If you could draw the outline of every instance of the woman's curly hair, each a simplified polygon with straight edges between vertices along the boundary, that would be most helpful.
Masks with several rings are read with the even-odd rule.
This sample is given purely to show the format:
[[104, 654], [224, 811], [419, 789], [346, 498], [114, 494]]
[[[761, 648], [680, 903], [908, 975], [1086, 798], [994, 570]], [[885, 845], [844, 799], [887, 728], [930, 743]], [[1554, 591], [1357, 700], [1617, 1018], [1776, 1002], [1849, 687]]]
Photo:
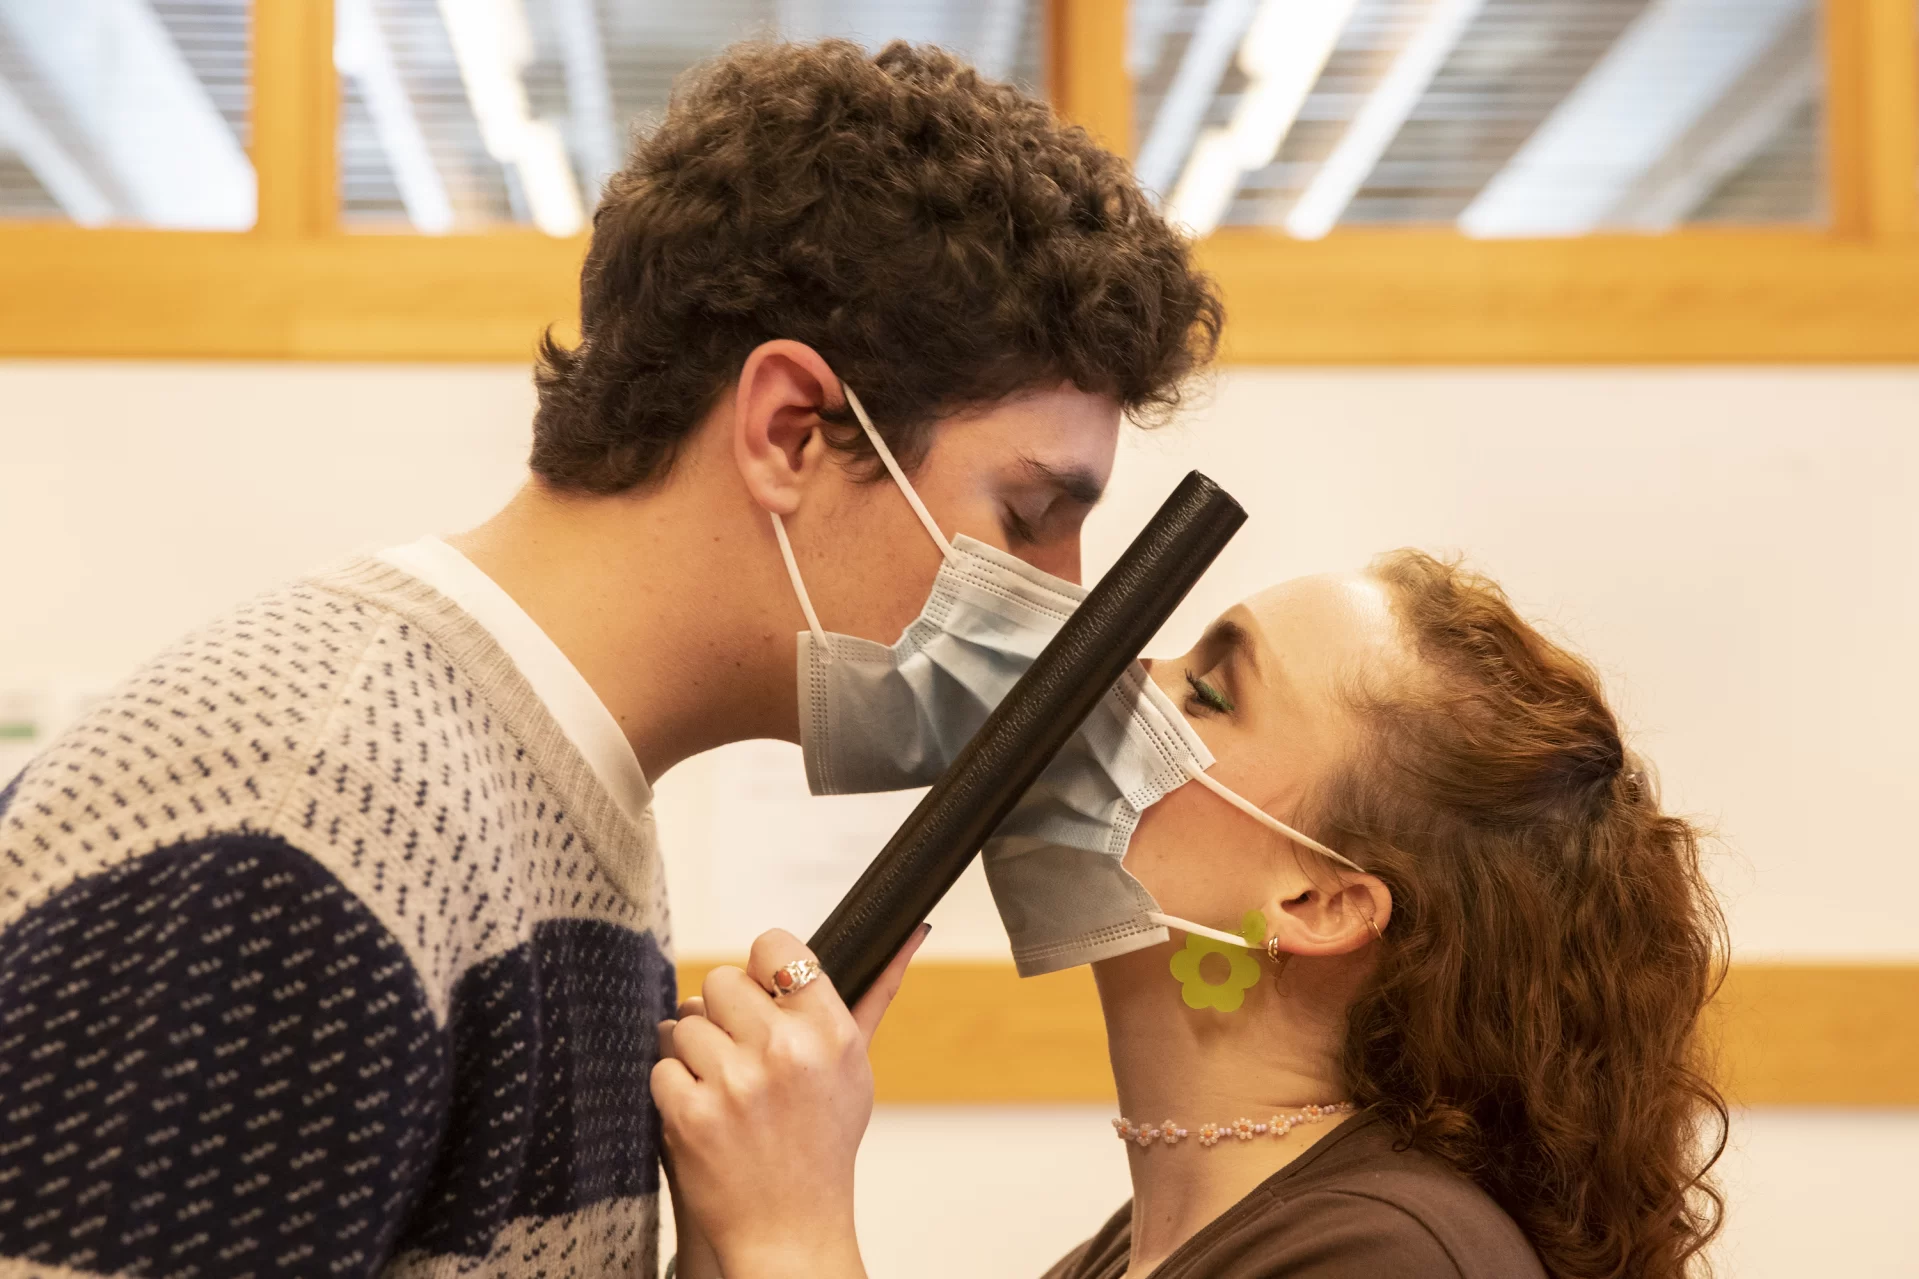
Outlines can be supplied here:
[[1521, 1226], [1556, 1279], [1680, 1279], [1719, 1227], [1724, 1202], [1707, 1175], [1725, 1144], [1727, 1107], [1704, 1070], [1697, 1029], [1724, 969], [1725, 924], [1701, 869], [1698, 829], [1661, 808], [1649, 772], [1629, 754], [1593, 669], [1522, 621], [1496, 583], [1418, 552], [1398, 551], [1376, 561], [1371, 572], [1387, 586], [1418, 674], [1356, 695], [1364, 747], [1319, 798], [1326, 827], [1390, 886], [1395, 902], [1378, 972], [1350, 1011], [1343, 1063], [1354, 1099], [1396, 1125], [1407, 1143], [1442, 1156], [1485, 1188]]
[[[1152, 209], [1124, 161], [1014, 87], [985, 80], [947, 52], [895, 42], [874, 56], [849, 42], [742, 45], [687, 73], [659, 126], [641, 137], [599, 204], [581, 283], [581, 341], [570, 350], [548, 334], [541, 345], [532, 469], [552, 486], [597, 493], [620, 492], [664, 475], [676, 450], [760, 343], [782, 337], [813, 346], [861, 399], [907, 466], [922, 454], [936, 419], [1058, 381], [1114, 397], [1132, 416], [1151, 418], [1175, 405], [1183, 382], [1214, 355], [1223, 313], [1212, 283], [1193, 267], [1189, 243]], [[869, 449], [858, 430], [836, 430], [833, 442], [859, 456]], [[843, 408], [829, 421], [848, 428]]]

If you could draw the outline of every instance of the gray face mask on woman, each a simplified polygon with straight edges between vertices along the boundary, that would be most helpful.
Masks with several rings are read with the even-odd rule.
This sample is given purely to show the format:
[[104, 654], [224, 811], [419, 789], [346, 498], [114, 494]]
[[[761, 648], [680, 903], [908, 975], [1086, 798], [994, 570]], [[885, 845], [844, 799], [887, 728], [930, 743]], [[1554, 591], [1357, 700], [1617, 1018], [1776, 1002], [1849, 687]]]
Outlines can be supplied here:
[[[1085, 590], [967, 536], [946, 540], [851, 389], [843, 387], [849, 406], [886, 468], [944, 558], [921, 614], [892, 646], [825, 630], [808, 596], [780, 516], [772, 514], [776, 537], [809, 629], [798, 636], [799, 708], [806, 775], [814, 795], [865, 793], [931, 784], [949, 764], [1084, 598]], [[1022, 975], [1033, 975], [1117, 955], [1164, 941], [1169, 925], [1231, 940], [1231, 935], [1166, 915], [1121, 863], [1141, 811], [1195, 777], [1271, 824], [1278, 823], [1203, 774], [1214, 758], [1177, 708], [1135, 662], [1107, 695], [982, 851], [986, 872]]]
[[1021, 976], [1033, 976], [1121, 955], [1168, 940], [1169, 926], [1242, 947], [1250, 943], [1239, 935], [1165, 913], [1122, 862], [1143, 811], [1189, 781], [1197, 782], [1275, 832], [1356, 872], [1358, 865], [1263, 811], [1207, 773], [1215, 759], [1174, 703], [1136, 662], [986, 843], [982, 853], [986, 874]]

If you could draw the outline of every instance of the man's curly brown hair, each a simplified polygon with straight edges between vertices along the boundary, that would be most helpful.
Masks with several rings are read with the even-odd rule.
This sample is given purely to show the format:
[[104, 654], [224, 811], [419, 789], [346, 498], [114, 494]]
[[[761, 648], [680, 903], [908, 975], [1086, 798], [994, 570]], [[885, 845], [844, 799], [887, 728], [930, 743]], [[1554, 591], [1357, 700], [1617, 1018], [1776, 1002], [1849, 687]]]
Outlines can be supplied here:
[[[986, 80], [947, 52], [895, 42], [874, 56], [850, 42], [740, 45], [686, 75], [659, 126], [643, 136], [599, 203], [581, 283], [581, 341], [570, 350], [547, 335], [540, 346], [532, 470], [560, 489], [615, 494], [664, 476], [678, 447], [732, 383], [753, 347], [780, 337], [811, 345], [858, 395], [908, 467], [922, 457], [937, 419], [1061, 381], [1115, 398], [1134, 419], [1152, 419], [1176, 404], [1182, 384], [1215, 353], [1223, 310], [1211, 282], [1193, 267], [1189, 244], [1151, 208], [1124, 161], [1014, 87]], [[858, 431], [839, 429], [833, 443], [859, 456], [868, 450]], [[852, 423], [842, 407], [826, 418], [843, 429]]]

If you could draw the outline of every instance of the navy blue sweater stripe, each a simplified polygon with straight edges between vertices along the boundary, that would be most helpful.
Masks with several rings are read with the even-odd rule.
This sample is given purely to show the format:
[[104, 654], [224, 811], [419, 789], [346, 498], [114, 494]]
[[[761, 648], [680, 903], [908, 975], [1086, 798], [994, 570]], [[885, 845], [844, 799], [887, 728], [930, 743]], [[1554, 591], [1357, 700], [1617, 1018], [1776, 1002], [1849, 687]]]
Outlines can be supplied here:
[[324, 1273], [370, 1275], [383, 1265], [419, 1192], [446, 1119], [448, 1048], [406, 954], [369, 911], [324, 868], [280, 838], [228, 834], [179, 844], [67, 886], [0, 935], [0, 1254], [94, 1271], [235, 1276]]
[[511, 1219], [569, 1213], [611, 1198], [655, 1193], [659, 1184], [660, 1123], [650, 1100], [650, 1075], [657, 1058], [656, 1022], [671, 1015], [675, 999], [674, 971], [652, 936], [594, 920], [560, 919], [536, 924], [532, 941], [467, 971], [456, 989], [451, 1018], [454, 1083], [447, 1142], [400, 1248], [484, 1256], [499, 1228]]
[[439, 1027], [401, 945], [327, 869], [276, 836], [228, 835], [177, 844], [68, 886], [0, 934], [0, 1254], [102, 1272], [244, 1276], [317, 1273], [370, 1275], [401, 1252], [485, 1256], [506, 1224], [658, 1191], [659, 1130], [648, 1087], [657, 1052], [655, 1024], [674, 1010], [675, 973], [653, 936], [592, 919], [541, 921], [529, 941], [466, 972], [455, 989], [448, 1027]]

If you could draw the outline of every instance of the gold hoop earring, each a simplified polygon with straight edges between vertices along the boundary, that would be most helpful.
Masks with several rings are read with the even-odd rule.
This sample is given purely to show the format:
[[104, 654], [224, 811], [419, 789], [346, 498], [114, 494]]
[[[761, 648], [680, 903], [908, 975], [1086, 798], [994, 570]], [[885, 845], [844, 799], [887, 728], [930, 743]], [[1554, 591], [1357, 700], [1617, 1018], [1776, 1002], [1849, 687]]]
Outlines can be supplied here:
[[1284, 972], [1292, 957], [1292, 953], [1280, 951], [1278, 938], [1277, 934], [1269, 938], [1264, 949], [1274, 966], [1273, 982], [1277, 992]]

